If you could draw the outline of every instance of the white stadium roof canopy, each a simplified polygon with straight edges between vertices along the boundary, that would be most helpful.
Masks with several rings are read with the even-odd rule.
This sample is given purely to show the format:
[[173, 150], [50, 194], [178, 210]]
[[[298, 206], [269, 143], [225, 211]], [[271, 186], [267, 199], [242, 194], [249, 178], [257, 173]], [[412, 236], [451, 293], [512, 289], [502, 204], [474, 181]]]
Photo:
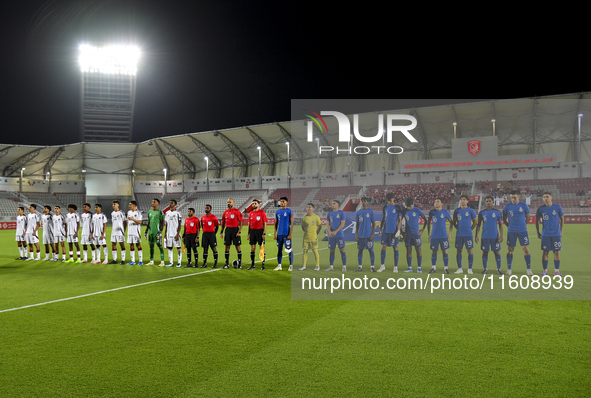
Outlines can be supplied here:
[[[47, 146], [0, 144], [0, 168], [3, 176], [18, 176], [22, 167], [26, 167], [26, 176], [43, 178], [51, 170], [51, 177], [81, 175], [83, 170], [89, 173], [130, 175], [134, 169], [137, 179], [159, 179], [166, 167], [170, 179], [184, 174], [186, 178], [202, 178], [205, 174], [207, 155], [211, 177], [230, 177], [233, 164], [236, 177], [258, 175], [259, 151], [256, 147], [261, 146], [261, 161], [265, 166], [264, 175], [286, 174], [287, 156], [286, 141], [290, 142], [291, 174], [304, 174], [308, 171], [316, 172], [317, 147], [315, 142], [307, 143], [304, 124], [307, 120], [302, 121], [273, 123], [214, 131], [192, 133], [162, 137], [138, 143], [76, 143], [67, 145]], [[394, 138], [394, 144], [403, 147], [405, 152], [397, 157], [401, 160], [450, 157], [453, 134], [453, 122], [457, 123], [457, 138], [478, 137], [492, 135], [491, 119], [495, 119], [496, 134], [499, 138], [500, 153], [533, 153], [535, 130], [536, 153], [555, 152], [561, 162], [576, 160], [578, 144], [578, 114], [590, 115], [582, 118], [581, 135], [583, 160], [588, 160], [591, 149], [591, 108], [591, 92], [556, 96], [502, 100], [411, 109], [399, 109], [378, 112], [413, 115], [419, 123], [411, 132], [419, 143], [411, 143], [401, 135]], [[375, 135], [378, 123], [377, 112], [359, 114], [359, 128], [363, 135]], [[322, 154], [322, 166], [325, 172], [341, 171], [347, 155], [342, 153], [338, 155]], [[358, 163], [357, 171], [381, 169], [381, 155], [366, 155], [368, 160]], [[339, 146], [337, 134], [321, 134], [321, 145]], [[329, 131], [339, 131], [335, 118], [325, 117]]]

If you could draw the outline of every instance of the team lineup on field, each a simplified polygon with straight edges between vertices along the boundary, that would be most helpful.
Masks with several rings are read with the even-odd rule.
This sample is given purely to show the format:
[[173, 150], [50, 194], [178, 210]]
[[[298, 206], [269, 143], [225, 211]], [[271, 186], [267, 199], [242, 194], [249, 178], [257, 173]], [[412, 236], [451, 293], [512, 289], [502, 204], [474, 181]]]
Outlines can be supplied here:
[[[435, 200], [433, 209], [427, 215], [409, 198], [403, 203], [392, 193], [388, 193], [377, 232], [381, 242], [380, 268], [376, 270], [375, 263], [374, 242], [378, 222], [372, 209], [368, 207], [369, 197], [361, 198], [361, 208], [355, 214], [355, 239], [358, 251], [356, 272], [363, 271], [363, 252], [368, 250], [372, 272], [385, 272], [389, 246], [393, 248], [394, 272], [398, 272], [399, 258], [399, 240], [404, 240], [407, 268], [402, 272], [413, 272], [413, 247], [417, 273], [422, 273], [422, 234], [427, 228], [432, 253], [430, 274], [437, 271], [438, 250], [442, 250], [443, 272], [449, 274], [449, 250], [452, 231], [456, 229], [455, 239], [457, 274], [463, 273], [463, 248], [467, 251], [468, 274], [473, 274], [475, 244], [481, 243], [483, 274], [488, 274], [488, 253], [493, 250], [497, 274], [502, 275], [501, 243], [506, 239], [508, 250], [506, 254], [506, 275], [511, 275], [515, 248], [518, 241], [523, 251], [527, 274], [532, 277], [530, 243], [527, 230], [530, 214], [529, 206], [520, 200], [519, 191], [512, 191], [511, 202], [505, 205], [502, 212], [493, 208], [493, 197], [485, 198], [486, 208], [477, 214], [468, 204], [469, 196], [461, 195], [459, 207], [452, 214], [444, 208], [441, 197]], [[29, 214], [25, 216], [23, 207], [18, 208], [16, 236], [19, 253], [17, 260], [41, 260], [38, 230], [43, 229], [44, 260], [75, 263], [144, 265], [141, 241], [142, 214], [135, 201], [130, 201], [127, 215], [121, 210], [119, 200], [112, 201], [111, 257], [110, 262], [106, 237], [108, 220], [100, 203], [94, 205], [95, 212], [91, 213], [91, 204], [85, 203], [81, 214], [77, 214], [77, 206], [71, 203], [66, 214], [62, 214], [60, 206], [44, 206], [43, 213], [39, 218], [36, 204], [29, 205]], [[212, 207], [206, 203], [202, 218], [197, 218], [195, 208], [189, 208], [185, 220], [177, 208], [177, 200], [171, 199], [166, 213], [159, 209], [160, 199], [153, 198], [143, 237], [149, 241], [150, 259], [146, 266], [155, 265], [155, 246], [159, 249], [160, 267], [183, 267], [183, 253], [187, 255], [185, 268], [207, 268], [210, 248], [214, 259], [213, 268], [218, 268], [217, 233], [223, 239], [225, 263], [221, 268], [230, 268], [230, 248], [234, 245], [237, 259], [231, 262], [235, 268], [242, 269], [241, 235], [244, 221], [242, 212], [235, 208], [233, 199], [229, 198], [221, 220], [211, 213]], [[561, 206], [553, 203], [551, 193], [547, 192], [543, 194], [544, 205], [539, 207], [536, 214], [536, 232], [541, 240], [543, 275], [548, 275], [549, 252], [554, 252], [554, 274], [560, 276], [560, 256], [564, 214]], [[250, 247], [250, 271], [255, 269], [256, 248], [258, 244], [261, 270], [265, 270], [265, 240], [268, 220], [259, 200], [254, 199], [247, 210], [247, 240]], [[276, 211], [273, 238], [277, 243], [277, 271], [281, 271], [284, 249], [289, 261], [289, 271], [293, 271], [292, 235], [294, 231], [294, 214], [288, 206], [289, 198], [280, 197], [280, 209]], [[340, 209], [341, 202], [333, 200], [327, 218], [326, 236], [329, 252], [329, 267], [324, 271], [333, 271], [338, 245], [343, 272], [347, 271], [344, 231], [346, 213]], [[320, 271], [320, 257], [318, 251], [318, 235], [323, 227], [320, 217], [314, 213], [314, 204], [309, 203], [301, 223], [302, 232], [303, 264], [298, 270], [307, 270], [308, 251], [312, 250], [315, 261], [314, 271]], [[129, 245], [130, 262], [127, 262], [125, 242]], [[198, 247], [202, 247], [202, 261], [200, 266]], [[165, 263], [165, 248], [169, 261]], [[176, 265], [174, 261], [175, 248], [177, 253]], [[422, 218], [424, 227], [418, 228]], [[505, 238], [504, 225], [508, 229]], [[92, 259], [88, 260], [88, 248]]]

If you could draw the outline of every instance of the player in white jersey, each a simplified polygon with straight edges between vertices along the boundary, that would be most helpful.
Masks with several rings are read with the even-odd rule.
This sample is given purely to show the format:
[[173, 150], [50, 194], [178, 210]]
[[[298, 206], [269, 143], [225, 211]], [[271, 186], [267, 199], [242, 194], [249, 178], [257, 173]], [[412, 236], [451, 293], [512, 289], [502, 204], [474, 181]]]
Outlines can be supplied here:
[[[45, 204], [44, 209], [44, 213], [41, 217], [41, 226], [43, 229], [43, 243], [45, 247], [46, 256], [44, 261], [53, 261], [54, 259], [53, 255], [54, 251], [53, 246], [53, 222], [52, 218], [53, 214], [51, 211], [51, 206]], [[50, 259], [49, 253], [50, 249], [52, 255]]]
[[128, 223], [126, 217], [125, 213], [119, 208], [120, 204], [119, 200], [113, 200], [112, 205], [114, 210], [111, 215], [112, 215], [112, 229], [111, 233], [112, 253], [113, 260], [108, 264], [118, 264], [117, 257], [117, 248], [116, 243], [119, 242], [121, 250], [121, 259], [120, 264], [125, 264], [125, 233], [126, 228]]
[[15, 260], [27, 260], [27, 249], [26, 245], [25, 234], [27, 222], [27, 218], [24, 214], [24, 207], [20, 206], [18, 208], [18, 215], [16, 219], [16, 236], [15, 240], [17, 241], [19, 253], [20, 257]]
[[76, 263], [81, 263], [82, 261], [80, 257], [80, 247], [78, 241], [78, 233], [80, 226], [80, 217], [76, 211], [78, 207], [74, 204], [68, 204], [68, 209], [69, 213], [66, 215], [67, 241], [69, 245], [69, 260], [66, 262], [74, 262], [73, 253], [73, 243], [76, 247], [77, 251], [77, 258]]
[[92, 217], [92, 229], [90, 237], [94, 244], [96, 249], [95, 248], [96, 257], [92, 264], [97, 264], [101, 263], [100, 259], [101, 255], [100, 250], [100, 246], [103, 246], [104, 254], [104, 260], [101, 264], [108, 264], [108, 254], [105, 235], [106, 231], [107, 218], [103, 212], [102, 214], [102, 204], [95, 204], [95, 213]]
[[135, 251], [134, 253], [135, 246], [137, 246], [138, 258], [139, 261], [137, 265], [143, 265], [143, 254], [141, 246], [141, 232], [142, 216], [140, 211], [138, 210], [136, 201], [130, 201], [129, 208], [130, 209], [127, 214], [128, 226], [127, 237], [127, 241], [130, 245], [130, 254], [131, 260], [127, 265], [135, 265]]
[[83, 203], [83, 212], [80, 217], [81, 221], [81, 236], [80, 241], [83, 246], [83, 263], [88, 263], [87, 247], [89, 244], [91, 248], [92, 260], [93, 263], [95, 260], [95, 247], [92, 240], [90, 238], [92, 231], [93, 226], [92, 219], [93, 215], [90, 211], [90, 207], [91, 207], [89, 203]]
[[[40, 261], [40, 252], [39, 241], [38, 237], [37, 232], [40, 227], [40, 218], [36, 210], [36, 205], [32, 203], [29, 207], [30, 212], [27, 216], [27, 226], [25, 236], [26, 241], [29, 246], [30, 257], [26, 260], [33, 260]], [[34, 248], [37, 254], [36, 259], [34, 256]]]
[[173, 267], [173, 253], [172, 249], [173, 245], [177, 248], [178, 256], [178, 262], [177, 267], [181, 267], [182, 252], [181, 248], [180, 235], [182, 215], [176, 210], [177, 203], [173, 198], [170, 202], [170, 210], [165, 215], [165, 227], [166, 229], [165, 234], [166, 238], [165, 245], [168, 249], [169, 263], [166, 267]]
[[[54, 256], [54, 261], [66, 261], [66, 251], [64, 242], [66, 233], [65, 228], [65, 217], [61, 213], [61, 207], [56, 205], [54, 208], [54, 215], [52, 216], [53, 226], [53, 234]], [[62, 248], [62, 260], [59, 259], [59, 249], [60, 243]]]

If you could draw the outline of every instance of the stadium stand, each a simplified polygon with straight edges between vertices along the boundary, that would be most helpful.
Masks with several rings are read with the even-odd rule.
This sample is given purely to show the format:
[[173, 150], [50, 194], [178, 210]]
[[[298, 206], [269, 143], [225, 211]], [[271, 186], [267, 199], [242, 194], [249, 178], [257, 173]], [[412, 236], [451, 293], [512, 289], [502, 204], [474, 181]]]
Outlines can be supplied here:
[[4, 192], [0, 192], [0, 217], [14, 217], [18, 206], [23, 205], [27, 209], [29, 204], [33, 203], [38, 205], [37, 210], [42, 213], [42, 207], [45, 205], [49, 205], [53, 207], [59, 205], [62, 209], [66, 209], [68, 204], [72, 203], [76, 204], [79, 210], [82, 209], [82, 205], [85, 200], [85, 195], [82, 193], [57, 193], [53, 194], [40, 192], [31, 192], [23, 193], [3, 191]]
[[507, 197], [503, 202], [503, 204], [507, 203], [509, 194], [513, 190], [519, 191], [522, 195], [521, 200], [525, 201], [524, 195], [531, 194], [531, 200], [530, 209], [533, 213], [539, 206], [543, 205], [542, 194], [547, 191], [551, 193], [555, 202], [559, 204], [565, 209], [573, 209], [582, 207], [581, 203], [591, 196], [591, 179], [587, 178], [573, 178], [569, 179], [550, 179], [528, 180], [500, 181], [482, 181], [478, 183], [479, 188], [484, 196], [490, 195], [494, 197], [507, 195]]
[[456, 197], [454, 193], [456, 186], [452, 183], [425, 183], [421, 184], [392, 185], [388, 186], [379, 185], [369, 186], [364, 194], [372, 199], [370, 206], [374, 211], [382, 211], [383, 206], [386, 202], [386, 195], [391, 192], [395, 193], [395, 197], [404, 200], [410, 197], [415, 198], [415, 206], [423, 209], [431, 209], [436, 198], [441, 197], [444, 202], [443, 204], [444, 208], [451, 208], [455, 207]]

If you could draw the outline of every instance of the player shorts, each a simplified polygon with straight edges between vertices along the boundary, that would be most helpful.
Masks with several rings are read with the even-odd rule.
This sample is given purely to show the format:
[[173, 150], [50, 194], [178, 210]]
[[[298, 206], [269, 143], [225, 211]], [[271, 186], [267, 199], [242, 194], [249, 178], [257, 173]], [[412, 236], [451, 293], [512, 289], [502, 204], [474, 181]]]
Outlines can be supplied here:
[[357, 242], [357, 246], [358, 250], [362, 250], [366, 249], [368, 250], [372, 250], [374, 245], [373, 244], [373, 240], [372, 240], [369, 238], [359, 238]]
[[125, 242], [125, 238], [123, 234], [112, 234], [111, 236], [111, 240], [110, 240], [112, 243]]
[[444, 250], [448, 250], [450, 247], [449, 242], [447, 238], [431, 238], [430, 243], [430, 249], [433, 251], [438, 251], [439, 249]]
[[250, 245], [256, 245], [257, 243], [262, 246], [264, 239], [264, 235], [263, 233], [264, 229], [258, 229], [254, 230], [250, 230], [249, 237], [249, 241]]
[[141, 236], [137, 235], [132, 235], [128, 234], [127, 239], [127, 243], [130, 244], [141, 244]]
[[106, 244], [106, 238], [100, 239], [100, 236], [94, 236], [92, 242], [95, 246], [105, 246]]
[[26, 240], [24, 236], [22, 235], [16, 235], [15, 241], [20, 242], [26, 242]]
[[455, 243], [455, 248], [460, 250], [464, 248], [468, 249], [472, 249], [474, 246], [474, 240], [472, 236], [456, 236]]
[[76, 235], [67, 235], [66, 240], [67, 243], [78, 243], [78, 236]]
[[501, 244], [498, 239], [481, 239], [481, 250], [484, 251], [500, 251], [501, 249]]
[[318, 241], [316, 240], [312, 241], [303, 241], [303, 249], [306, 250], [316, 250], [318, 247]]
[[43, 237], [43, 243], [44, 245], [48, 244], [52, 244], [53, 242], [53, 238], [51, 234], [48, 231], [46, 234], [44, 230]]
[[526, 246], [530, 244], [528, 234], [527, 232], [508, 232], [507, 241], [507, 245], [510, 247], [515, 247], [518, 239], [521, 246]]
[[287, 239], [287, 235], [278, 235], [277, 238], [277, 246], [280, 251], [284, 245], [285, 246], [285, 250], [287, 253], [291, 252], [292, 248], [291, 247], [291, 239]]
[[344, 238], [345, 237], [329, 237], [328, 240], [328, 248], [333, 251], [338, 244], [339, 249], [344, 248], [346, 244]]
[[65, 240], [65, 236], [59, 235], [54, 235], [52, 240], [54, 244], [55, 244], [66, 241]]
[[162, 245], [162, 236], [161, 234], [159, 239], [158, 236], [158, 235], [149, 234], [148, 237], [148, 241], [149, 245]]
[[393, 247], [397, 247], [399, 243], [399, 238], [395, 237], [396, 233], [383, 233], [381, 240], [381, 244], [386, 246]]
[[173, 246], [177, 248], [180, 248], [181, 246], [181, 242], [180, 235], [178, 239], [174, 239], [176, 235], [173, 236], [167, 236], [164, 242], [165, 247], [167, 247], [172, 248]]
[[542, 236], [541, 243], [541, 249], [544, 251], [560, 251], [561, 249], [561, 237], [559, 236], [552, 236], [554, 237], [546, 236]]
[[240, 246], [241, 244], [241, 236], [237, 236], [239, 229], [239, 227], [228, 227], [225, 229], [224, 236], [224, 242], [225, 246], [231, 246], [232, 244], [235, 246]]
[[27, 244], [35, 244], [39, 242], [39, 241], [38, 237], [31, 233], [27, 233], [26, 235], [25, 233], [25, 240]]
[[81, 235], [80, 242], [83, 245], [88, 245], [93, 244], [91, 240], [89, 235]]
[[202, 237], [202, 247], [205, 248], [211, 247], [213, 250], [217, 245], [217, 240], [215, 232], [203, 232]]
[[185, 234], [183, 241], [185, 248], [192, 248], [195, 252], [198, 246], [199, 248], [199, 242], [196, 242], [196, 237], [199, 235], [196, 233], [192, 234]]
[[405, 246], [408, 247], [413, 247], [411, 246], [417, 247], [421, 247], [422, 243], [421, 240], [421, 236], [417, 234], [416, 235], [409, 232], [405, 236]]

